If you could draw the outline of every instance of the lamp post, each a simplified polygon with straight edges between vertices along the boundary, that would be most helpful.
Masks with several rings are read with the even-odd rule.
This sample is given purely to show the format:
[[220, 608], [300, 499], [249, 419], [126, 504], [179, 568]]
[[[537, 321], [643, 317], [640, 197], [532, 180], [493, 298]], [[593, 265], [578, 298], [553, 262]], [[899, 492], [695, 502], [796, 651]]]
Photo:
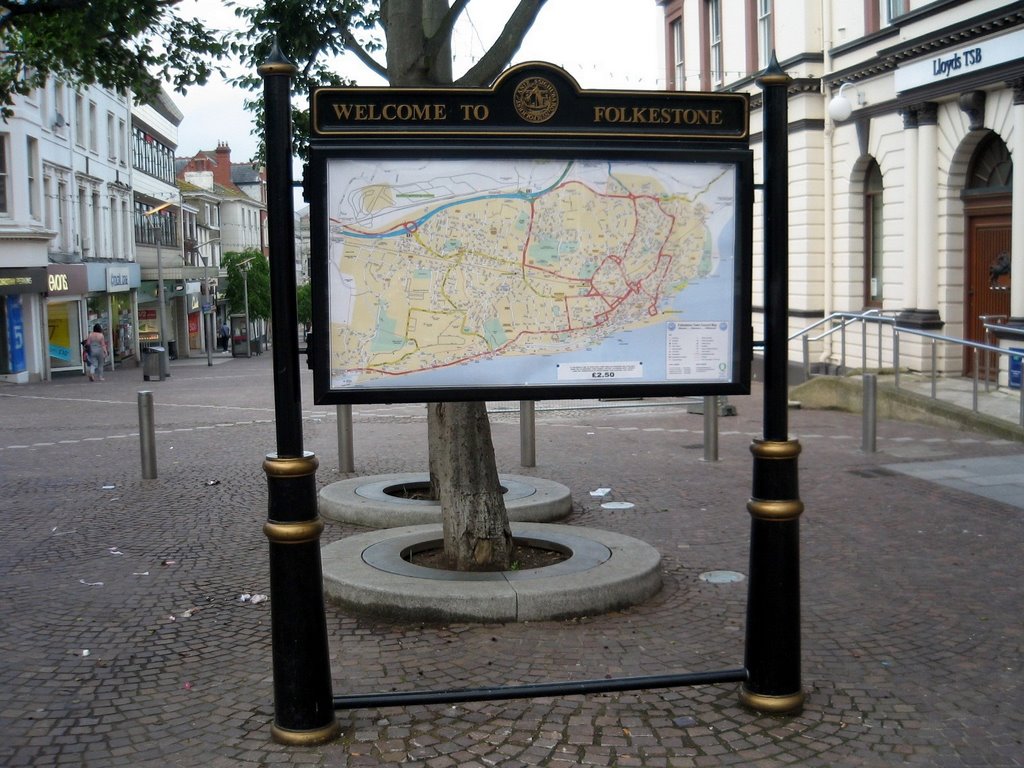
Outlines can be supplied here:
[[202, 324], [207, 355], [208, 366], [212, 366], [212, 344], [214, 339], [213, 316], [210, 311], [212, 304], [209, 276], [209, 263], [212, 259], [212, 254], [208, 257], [202, 255], [201, 248], [209, 244], [220, 241], [221, 237], [215, 237], [194, 246], [195, 251], [203, 261], [204, 273], [204, 285], [207, 304], [202, 307]]
[[251, 257], [237, 264], [239, 268], [242, 272], [245, 322], [246, 334], [246, 357], [252, 357], [252, 342], [251, 323], [249, 315], [249, 307], [247, 278], [250, 263], [257, 257]]
[[[165, 350], [160, 353], [160, 381], [168, 376], [167, 359], [167, 351], [165, 345], [165, 301], [162, 262], [162, 227], [159, 217], [151, 219], [151, 226], [154, 230], [155, 236], [157, 268], [157, 321], [158, 325], [157, 342], [157, 347]], [[147, 210], [143, 215], [148, 217], [153, 216], [173, 205], [171, 201]]]

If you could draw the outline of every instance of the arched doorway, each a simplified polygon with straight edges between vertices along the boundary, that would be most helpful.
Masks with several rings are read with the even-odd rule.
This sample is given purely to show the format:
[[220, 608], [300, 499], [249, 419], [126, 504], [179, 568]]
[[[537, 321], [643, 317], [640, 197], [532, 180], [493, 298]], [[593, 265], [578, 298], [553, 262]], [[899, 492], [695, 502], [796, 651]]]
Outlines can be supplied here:
[[[966, 340], [986, 341], [983, 317], [1010, 315], [1010, 280], [1009, 263], [1012, 201], [1012, 162], [1005, 143], [994, 133], [990, 133], [978, 145], [971, 159], [963, 196], [966, 221], [965, 234], [966, 265], [965, 270], [964, 331]], [[964, 375], [973, 375], [974, 355], [965, 347], [963, 366]], [[994, 354], [987, 367], [991, 378], [996, 378], [998, 367]], [[983, 360], [979, 360], [982, 377], [987, 370]]]

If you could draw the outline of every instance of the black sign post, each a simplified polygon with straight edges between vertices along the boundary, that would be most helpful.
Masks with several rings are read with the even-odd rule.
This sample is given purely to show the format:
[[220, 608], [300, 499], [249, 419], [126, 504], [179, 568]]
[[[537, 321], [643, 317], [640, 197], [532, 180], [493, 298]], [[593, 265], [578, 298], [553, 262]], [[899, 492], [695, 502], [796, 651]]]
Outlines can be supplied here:
[[[606, 381], [623, 371], [637, 378], [648, 375], [645, 360], [581, 361], [539, 386], [516, 379], [473, 381], [476, 372], [511, 349], [504, 343], [516, 327], [493, 320], [475, 328], [454, 294], [479, 276], [470, 269], [446, 268], [443, 282], [432, 282], [425, 262], [462, 246], [428, 229], [435, 216], [447, 216], [446, 234], [461, 225], [463, 212], [474, 221], [473, 237], [490, 237], [511, 226], [533, 234], [533, 222], [579, 227], [579, 199], [537, 216], [540, 195], [562, 187], [577, 162], [608, 170], [606, 180], [643, 220], [642, 202], [656, 221], [673, 204], [689, 206], [642, 243], [659, 265], [653, 273], [631, 274], [628, 254], [608, 254], [623, 282], [616, 295], [587, 268], [568, 275], [527, 249], [498, 282], [499, 296], [476, 294], [478, 310], [507, 305], [514, 282], [536, 269], [574, 321], [572, 299], [608, 303], [607, 315], [622, 302], [647, 296], [624, 330], [656, 325], [665, 333], [660, 354], [672, 359], [642, 391], [652, 395], [749, 392], [751, 339], [750, 314], [753, 182], [747, 95], [719, 93], [585, 91], [556, 66], [534, 62], [511, 68], [490, 88], [320, 88], [311, 93], [310, 163], [305, 187], [311, 210], [315, 394], [319, 403], [577, 397], [582, 389], [607, 395], [630, 392], [633, 386]], [[787, 438], [787, 408], [788, 214], [786, 76], [776, 62], [764, 73], [765, 237], [765, 436], [750, 447], [754, 455], [747, 634], [744, 667], [725, 670], [489, 688], [331, 696], [319, 554], [320, 521], [316, 514], [315, 457], [302, 450], [292, 245], [289, 80], [295, 69], [279, 55], [260, 68], [265, 86], [278, 452], [264, 462], [271, 496], [266, 531], [270, 544], [275, 696], [274, 739], [293, 745], [332, 739], [339, 731], [332, 709], [493, 700], [741, 682], [743, 704], [761, 711], [784, 713], [801, 709], [800, 644], [797, 457], [800, 444]], [[666, 273], [680, 250], [666, 235], [683, 218], [694, 223], [697, 240], [683, 240], [701, 279], [712, 275], [707, 259], [717, 245], [729, 260], [727, 318], [709, 324], [661, 317], [661, 312], [687, 313], [643, 281]], [[404, 390], [393, 386], [350, 388], [351, 379], [364, 374], [390, 380], [423, 372], [409, 363], [431, 339], [438, 339], [433, 376], [469, 377], [468, 383], [430, 388], [435, 378]], [[539, 166], [558, 180], [534, 189], [525, 181], [499, 193], [458, 190], [465, 175], [500, 179], [503, 162]], [[393, 260], [361, 274], [370, 283], [388, 277], [389, 299], [369, 313], [355, 306], [356, 296], [377, 300], [380, 295], [338, 266], [347, 257], [349, 270], [362, 268], [358, 258]], [[358, 340], [369, 355], [391, 355], [399, 364], [346, 367], [344, 338], [362, 311]], [[715, 362], [695, 375], [675, 358], [680, 321], [698, 326], [685, 340]], [[663, 190], [659, 178], [708, 179], [699, 172], [687, 177], [687, 164], [715, 168], [715, 199], [697, 201], [711, 188]], [[403, 184], [400, 175], [410, 164], [436, 170], [444, 184]], [[732, 216], [718, 241], [709, 246], [706, 203]], [[411, 297], [416, 302], [403, 335], [387, 312]], [[620, 162], [634, 174], [638, 163], [648, 170], [639, 192], [615, 174]], [[577, 325], [569, 323], [542, 339], [561, 351]], [[477, 247], [477, 273], [507, 256]], [[447, 349], [487, 343], [485, 352], [448, 360]], [[458, 210], [500, 197], [500, 206]], [[359, 223], [347, 219], [346, 205], [360, 208]], [[587, 214], [602, 233], [612, 231], [599, 216]], [[428, 306], [439, 292], [449, 307]], [[530, 346], [512, 349], [520, 357], [531, 357]], [[616, 345], [629, 348], [628, 334], [616, 337]], [[340, 177], [345, 194], [331, 189]], [[407, 332], [422, 332], [414, 345]], [[574, 297], [563, 290], [575, 281]], [[346, 181], [355, 172], [360, 187]], [[332, 366], [345, 374], [331, 379]]]
[[316, 457], [303, 449], [301, 394], [299, 382], [294, 241], [290, 83], [296, 69], [276, 48], [258, 71], [264, 81], [268, 227], [270, 258], [274, 378], [277, 452], [267, 455], [263, 465], [268, 484], [268, 518], [263, 530], [269, 541], [270, 597], [275, 709], [272, 736], [277, 742], [299, 746], [321, 743], [335, 738], [340, 731], [332, 706], [332, 692], [319, 540], [324, 525], [318, 514], [315, 475], [318, 464]]
[[765, 298], [763, 438], [750, 446], [754, 458], [752, 496], [747, 505], [751, 520], [745, 662], [748, 675], [741, 696], [743, 703], [756, 710], [777, 713], [795, 712], [802, 708], [800, 614], [799, 519], [804, 507], [799, 498], [798, 471], [799, 441], [789, 439], [787, 370], [788, 356], [788, 87], [790, 80], [774, 58], [758, 82], [763, 89], [764, 225], [764, 268]]

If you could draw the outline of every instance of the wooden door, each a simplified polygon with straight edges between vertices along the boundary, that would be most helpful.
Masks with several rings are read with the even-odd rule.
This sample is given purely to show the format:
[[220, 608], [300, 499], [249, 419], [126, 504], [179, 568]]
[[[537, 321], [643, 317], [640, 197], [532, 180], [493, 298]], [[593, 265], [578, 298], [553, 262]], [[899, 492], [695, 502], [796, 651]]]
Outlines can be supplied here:
[[[1009, 214], [985, 214], [970, 215], [967, 221], [967, 261], [965, 273], [965, 339], [984, 342], [986, 337], [982, 316], [1002, 315], [1008, 317], [1010, 313], [1010, 276], [1008, 267], [1010, 250], [1011, 218]], [[965, 376], [973, 375], [974, 356], [969, 348], [965, 348], [963, 368]], [[990, 357], [988, 369], [990, 378], [995, 379], [998, 369], [997, 355], [993, 353]], [[980, 375], [984, 377], [985, 371], [984, 359], [979, 357]]]

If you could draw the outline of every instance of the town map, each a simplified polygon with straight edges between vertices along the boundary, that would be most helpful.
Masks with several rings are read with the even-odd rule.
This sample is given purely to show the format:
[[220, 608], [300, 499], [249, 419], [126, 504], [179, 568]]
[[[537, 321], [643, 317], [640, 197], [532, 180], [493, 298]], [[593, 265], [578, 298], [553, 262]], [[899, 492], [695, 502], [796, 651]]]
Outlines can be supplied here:
[[732, 375], [736, 168], [727, 163], [617, 161], [568, 159], [378, 160], [343, 159], [328, 163], [330, 364], [331, 387], [504, 386], [668, 381], [724, 383]]

